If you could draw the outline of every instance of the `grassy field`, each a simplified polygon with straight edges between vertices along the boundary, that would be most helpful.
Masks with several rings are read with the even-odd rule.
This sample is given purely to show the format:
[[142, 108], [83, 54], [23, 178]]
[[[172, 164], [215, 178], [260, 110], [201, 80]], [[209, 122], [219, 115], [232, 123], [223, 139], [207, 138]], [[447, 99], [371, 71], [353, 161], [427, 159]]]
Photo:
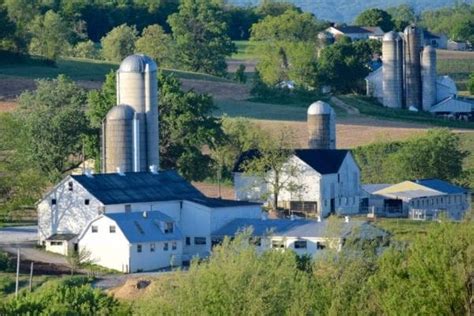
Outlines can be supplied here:
[[376, 221], [375, 225], [389, 232], [395, 240], [402, 241], [412, 241], [418, 236], [426, 234], [429, 227], [437, 224], [436, 222], [424, 221], [418, 221], [406, 219], [398, 218], [391, 219], [389, 218], [381, 218]]
[[467, 169], [474, 169], [474, 133], [460, 133], [459, 135], [461, 139], [462, 147], [462, 148], [470, 153], [470, 157], [469, 155], [464, 161], [464, 168]]
[[402, 109], [390, 109], [376, 104], [373, 99], [362, 96], [350, 95], [343, 95], [337, 97], [346, 103], [358, 109], [362, 114], [387, 120], [397, 120], [416, 123], [427, 124], [435, 126], [446, 127], [459, 128], [474, 129], [474, 125], [470, 122], [456, 121], [447, 120], [435, 117], [429, 113], [421, 112], [412, 112]]
[[[49, 66], [37, 63], [0, 64], [0, 77], [19, 77], [32, 79], [41, 78], [52, 78], [56, 77], [60, 74], [64, 74], [75, 80], [103, 81], [107, 73], [118, 69], [119, 64], [110, 62], [100, 61], [87, 59], [67, 58], [57, 60], [56, 66]], [[219, 82], [229, 82], [230, 80], [223, 78], [200, 73], [171, 69], [162, 69], [166, 73], [172, 73], [182, 79], [189, 79], [210, 81]]]
[[459, 51], [437, 50], [437, 69], [438, 75], [448, 75], [454, 79], [461, 94], [468, 94], [467, 89], [467, 82], [470, 74], [474, 72], [474, 52], [464, 51]]
[[237, 53], [234, 53], [231, 57], [232, 59], [243, 60], [253, 60], [257, 59], [257, 55], [255, 53], [255, 49], [258, 44], [254, 42], [246, 41], [234, 41], [235, 46], [236, 45], [237, 49]]

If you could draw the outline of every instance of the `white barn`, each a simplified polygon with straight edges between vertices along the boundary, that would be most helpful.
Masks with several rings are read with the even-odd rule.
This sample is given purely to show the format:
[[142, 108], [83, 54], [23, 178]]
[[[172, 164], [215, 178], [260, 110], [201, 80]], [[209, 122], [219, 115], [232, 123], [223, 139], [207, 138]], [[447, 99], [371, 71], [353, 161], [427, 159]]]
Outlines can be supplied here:
[[[279, 202], [280, 206], [291, 210], [298, 211], [315, 216], [327, 216], [331, 214], [357, 214], [359, 210], [359, 203], [361, 191], [360, 182], [360, 170], [349, 150], [317, 149], [296, 149], [287, 163], [298, 170], [297, 175], [290, 176], [286, 181], [296, 183], [302, 187], [295, 192], [284, 189], [280, 192]], [[245, 173], [244, 166], [249, 159], [256, 159], [260, 154], [256, 151], [249, 151], [242, 155], [234, 168], [234, 183], [236, 199], [240, 200], [264, 202], [264, 197], [268, 197], [269, 190], [267, 185], [263, 183], [261, 179]]]
[[[101, 223], [111, 220], [112, 214], [119, 214], [151, 212], [157, 211], [173, 220], [182, 235], [179, 260], [187, 261], [196, 256], [204, 257], [209, 255], [211, 248], [211, 232], [236, 218], [261, 218], [261, 207], [259, 203], [208, 198], [173, 171], [154, 172], [111, 173], [92, 175], [72, 175], [67, 177], [50, 191], [44, 197], [38, 204], [38, 221], [39, 243], [54, 251], [49, 240], [56, 235], [79, 236], [90, 223], [101, 218]], [[66, 247], [62, 247], [60, 251], [67, 255]], [[77, 242], [68, 246], [77, 248]], [[133, 271], [134, 266], [129, 266], [128, 270]], [[115, 267], [122, 271], [122, 265]], [[93, 235], [95, 239], [99, 235]], [[161, 268], [156, 265], [155, 269]]]

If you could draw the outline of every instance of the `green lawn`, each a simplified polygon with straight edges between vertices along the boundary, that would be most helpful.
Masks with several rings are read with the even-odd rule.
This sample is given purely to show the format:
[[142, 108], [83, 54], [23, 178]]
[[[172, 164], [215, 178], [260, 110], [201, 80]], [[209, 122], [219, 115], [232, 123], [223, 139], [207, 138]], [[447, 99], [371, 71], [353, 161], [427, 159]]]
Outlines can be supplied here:
[[232, 59], [243, 60], [253, 60], [257, 59], [257, 56], [255, 52], [255, 49], [258, 44], [254, 42], [246, 41], [234, 41], [235, 46], [236, 45], [237, 49], [237, 53], [234, 53], [231, 57]]
[[[67, 58], [57, 60], [57, 66], [49, 66], [39, 63], [29, 62], [25, 63], [5, 64], [0, 64], [0, 77], [21, 77], [33, 79], [42, 78], [52, 78], [56, 77], [60, 74], [64, 74], [75, 80], [80, 80], [103, 81], [106, 74], [112, 70], [114, 71], [118, 69], [119, 64], [110, 62], [100, 61], [87, 59]], [[190, 79], [212, 81], [230, 81], [227, 79], [206, 74], [187, 71], [171, 69], [162, 69], [166, 73], [172, 73], [182, 79]]]
[[384, 107], [376, 103], [373, 99], [362, 96], [350, 95], [342, 95], [337, 97], [346, 103], [359, 109], [360, 113], [366, 115], [388, 120], [396, 120], [409, 122], [426, 124], [443, 127], [474, 129], [474, 125], [470, 122], [456, 121], [447, 120], [435, 117], [429, 113], [423, 112], [413, 112], [403, 109], [392, 109]]
[[454, 58], [450, 59], [437, 59], [437, 71], [439, 75], [449, 75], [456, 83], [457, 87], [460, 91], [464, 91], [468, 90], [467, 85], [468, 79], [470, 74], [474, 72], [474, 59], [457, 59]]
[[467, 169], [474, 169], [474, 133], [459, 133], [460, 136], [462, 144], [462, 148], [467, 151], [470, 152], [470, 156], [467, 157], [464, 161], [464, 168]]

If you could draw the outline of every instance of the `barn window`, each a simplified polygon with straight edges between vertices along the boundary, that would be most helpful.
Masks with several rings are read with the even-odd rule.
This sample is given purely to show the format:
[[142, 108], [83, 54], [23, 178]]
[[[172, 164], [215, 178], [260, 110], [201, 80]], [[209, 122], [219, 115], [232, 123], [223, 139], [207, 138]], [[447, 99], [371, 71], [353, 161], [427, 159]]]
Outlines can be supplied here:
[[56, 199], [52, 199], [51, 201], [51, 205], [56, 205], [57, 204], [57, 200]]
[[166, 222], [165, 225], [164, 233], [166, 234], [170, 234], [173, 233], [173, 222]]
[[278, 249], [279, 248], [284, 248], [285, 246], [284, 247], [284, 242], [280, 240], [272, 240], [272, 248]]
[[89, 205], [90, 204], [90, 200], [89, 199], [85, 199], [84, 202], [85, 205]]
[[98, 231], [98, 226], [94, 225], [92, 225], [91, 229], [92, 233], [97, 233]]
[[191, 245], [191, 237], [186, 237], [186, 238], [185, 242], [187, 246]]
[[319, 250], [322, 250], [326, 248], [326, 245], [325, 244], [321, 242], [317, 242], [316, 244], [316, 248]]
[[155, 252], [155, 243], [151, 243], [150, 246], [150, 252]]
[[109, 228], [109, 232], [111, 233], [115, 233], [116, 231], [116, 226], [114, 225], [110, 225]]
[[61, 241], [51, 241], [50, 244], [52, 246], [62, 246], [63, 244], [63, 242]]
[[70, 181], [68, 183], [68, 189], [69, 191], [73, 191], [73, 183], [74, 182]]
[[163, 249], [164, 251], [168, 251], [169, 250], [169, 246], [168, 242], [165, 242], [164, 245]]
[[295, 249], [306, 249], [307, 247], [307, 241], [303, 240], [297, 240], [299, 241], [295, 241], [294, 246]]
[[176, 250], [177, 248], [177, 242], [172, 242], [172, 250]]
[[142, 245], [141, 244], [137, 244], [137, 252], [140, 253], [142, 252]]
[[197, 245], [206, 245], [206, 238], [204, 237], [195, 237], [194, 240], [194, 244]]

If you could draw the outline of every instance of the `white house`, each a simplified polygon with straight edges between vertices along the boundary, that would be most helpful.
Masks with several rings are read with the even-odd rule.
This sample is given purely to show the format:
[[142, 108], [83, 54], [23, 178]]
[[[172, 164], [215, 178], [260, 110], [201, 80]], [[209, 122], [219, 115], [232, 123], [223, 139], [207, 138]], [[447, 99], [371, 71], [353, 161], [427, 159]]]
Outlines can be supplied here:
[[329, 221], [325, 220], [321, 221], [307, 220], [273, 219], [236, 219], [218, 230], [214, 231], [212, 235], [215, 243], [220, 242], [226, 236], [231, 237], [247, 229], [251, 229], [251, 234], [258, 251], [262, 252], [269, 249], [278, 249], [282, 250], [289, 249], [293, 250], [297, 255], [306, 255], [315, 256], [326, 248], [340, 250], [343, 245], [346, 238], [353, 233], [355, 238], [364, 239], [374, 239], [387, 237], [387, 233], [363, 221], [350, 221], [331, 225]]
[[372, 185], [364, 186], [364, 190], [368, 193], [367, 202], [366, 202], [368, 211], [376, 215], [390, 217], [407, 217], [412, 219], [425, 220], [434, 219], [438, 218], [440, 214], [444, 214], [450, 218], [457, 220], [462, 219], [467, 211], [470, 210], [470, 192], [465, 189], [437, 179], [420, 179], [422, 180], [406, 181], [392, 185]]
[[380, 27], [370, 27], [352, 26], [337, 25], [329, 27], [325, 31], [329, 33], [335, 38], [342, 36], [347, 36], [353, 41], [360, 40], [364, 40], [371, 39], [382, 40], [384, 33]]
[[[296, 190], [290, 190], [288, 184], [281, 190], [279, 198], [279, 206], [295, 211], [302, 212], [307, 215], [318, 216], [327, 216], [332, 213], [341, 214], [355, 214], [359, 212], [360, 186], [360, 171], [349, 150], [323, 149], [296, 149], [290, 158], [284, 170], [292, 169], [294, 171], [281, 176], [282, 182], [295, 184]], [[243, 154], [234, 167], [234, 187], [237, 200], [258, 201], [263, 202], [269, 199], [270, 186], [254, 175], [245, 173], [244, 166], [249, 159], [257, 159], [260, 153], [254, 150]]]
[[90, 260], [94, 263], [112, 269], [127, 273], [154, 270], [176, 265], [181, 265], [182, 247], [183, 240], [181, 232], [172, 218], [158, 211], [147, 212], [113, 213], [100, 215], [86, 226], [78, 238], [80, 251], [87, 251], [90, 255]]

